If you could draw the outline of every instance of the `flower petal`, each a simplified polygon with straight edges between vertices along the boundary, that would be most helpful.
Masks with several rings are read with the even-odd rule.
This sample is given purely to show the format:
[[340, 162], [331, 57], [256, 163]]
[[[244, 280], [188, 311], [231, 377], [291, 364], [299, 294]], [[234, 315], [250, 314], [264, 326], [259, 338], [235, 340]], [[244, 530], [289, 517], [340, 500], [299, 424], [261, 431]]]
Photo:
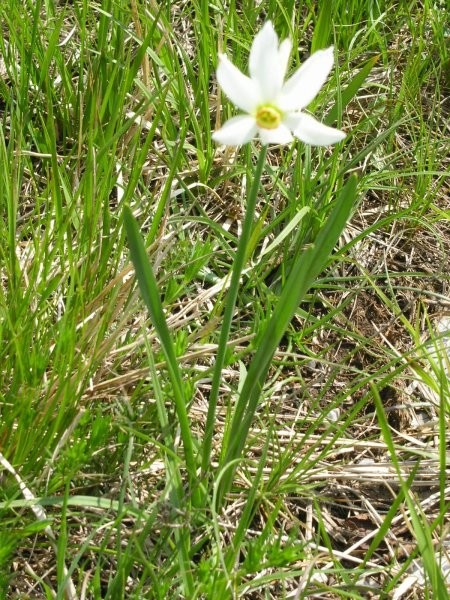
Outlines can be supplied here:
[[315, 97], [325, 82], [333, 65], [334, 58], [333, 53], [333, 48], [332, 46], [327, 49], [317, 51], [310, 57], [304, 63], [289, 79], [282, 88], [279, 106], [284, 110], [300, 110], [306, 107]]
[[220, 129], [213, 133], [212, 138], [218, 143], [226, 145], [240, 145], [248, 142], [257, 134], [257, 128], [255, 118], [247, 115], [241, 115], [229, 119]]
[[249, 60], [249, 68], [251, 79], [258, 84], [261, 92], [261, 102], [270, 102], [275, 101], [281, 91], [287, 66], [287, 61], [285, 56], [287, 47], [286, 43], [279, 51], [278, 44], [278, 37], [273, 27], [272, 23], [268, 21], [255, 37], [251, 48]]
[[222, 89], [229, 99], [239, 108], [247, 112], [252, 112], [261, 101], [261, 97], [258, 86], [255, 82], [241, 72], [224, 54], [219, 54], [219, 65], [217, 69], [217, 80]]
[[302, 114], [299, 126], [294, 130], [294, 134], [297, 138], [306, 143], [312, 145], [323, 146], [337, 143], [346, 137], [345, 133], [337, 129], [326, 126], [315, 119], [311, 116], [306, 114]]
[[292, 141], [293, 137], [288, 127], [283, 123], [274, 129], [270, 129], [258, 128], [259, 133], [261, 141], [264, 145], [269, 144], [286, 144]]
[[302, 119], [304, 115], [302, 113], [298, 112], [292, 112], [284, 114], [283, 123], [288, 127], [290, 131], [295, 132], [296, 129], [300, 126]]
[[281, 68], [282, 74], [282, 81], [283, 83], [286, 72], [292, 48], [292, 42], [288, 37], [280, 44], [278, 53], [279, 55], [279, 63]]

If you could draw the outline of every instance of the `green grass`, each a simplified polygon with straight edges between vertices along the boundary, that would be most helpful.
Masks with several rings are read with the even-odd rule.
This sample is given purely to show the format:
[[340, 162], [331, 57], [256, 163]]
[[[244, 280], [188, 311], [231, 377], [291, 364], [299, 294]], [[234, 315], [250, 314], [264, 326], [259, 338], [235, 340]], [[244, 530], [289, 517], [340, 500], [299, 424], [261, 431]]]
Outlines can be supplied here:
[[[448, 343], [442, 323], [448, 322], [450, 233], [448, 111], [450, 26], [443, 2], [275, 1], [74, 2], [0, 2], [0, 403], [0, 588], [4, 598], [364, 598], [369, 597], [444, 598], [449, 596], [448, 459], [450, 408]], [[218, 51], [225, 51], [245, 71], [252, 39], [268, 17], [280, 36], [293, 38], [291, 71], [314, 50], [334, 44], [338, 62], [311, 109], [318, 118], [349, 133], [336, 148], [308, 148], [299, 142], [268, 150], [259, 186], [256, 173], [259, 144], [224, 150], [213, 143], [210, 134], [234, 112], [215, 80]], [[248, 198], [257, 206], [242, 240]], [[235, 256], [241, 256], [243, 271], [231, 276]], [[329, 218], [339, 201], [345, 207], [339, 218]]]

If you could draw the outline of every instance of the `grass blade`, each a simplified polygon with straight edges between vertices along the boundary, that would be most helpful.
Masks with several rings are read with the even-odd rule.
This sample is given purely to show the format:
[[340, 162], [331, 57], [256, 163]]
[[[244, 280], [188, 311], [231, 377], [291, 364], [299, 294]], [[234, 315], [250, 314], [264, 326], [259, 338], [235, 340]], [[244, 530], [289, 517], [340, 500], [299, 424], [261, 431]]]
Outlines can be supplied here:
[[402, 476], [396, 449], [394, 443], [386, 416], [381, 398], [375, 385], [372, 383], [371, 388], [376, 408], [376, 411], [382, 434], [389, 451], [390, 456], [398, 477], [400, 486], [409, 510], [409, 515], [414, 532], [416, 537], [418, 549], [423, 562], [423, 567], [429, 578], [432, 588], [437, 594], [436, 598], [442, 598], [442, 600], [449, 598], [442, 572], [437, 562], [430, 527], [420, 508], [414, 500], [409, 487], [410, 482], [405, 482]]

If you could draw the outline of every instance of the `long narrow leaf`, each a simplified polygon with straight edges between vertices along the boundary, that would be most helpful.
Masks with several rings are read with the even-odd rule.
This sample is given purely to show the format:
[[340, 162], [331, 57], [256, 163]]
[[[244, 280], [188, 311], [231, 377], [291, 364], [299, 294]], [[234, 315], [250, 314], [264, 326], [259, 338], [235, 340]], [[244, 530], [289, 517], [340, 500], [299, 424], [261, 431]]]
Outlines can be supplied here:
[[368, 76], [372, 69], [381, 57], [377, 55], [367, 61], [351, 80], [349, 84], [343, 89], [340, 96], [339, 103], [336, 102], [326, 117], [324, 121], [326, 124], [331, 125], [338, 120], [339, 112], [343, 110], [355, 96]]
[[176, 413], [178, 418], [184, 449], [187, 469], [192, 487], [196, 478], [196, 466], [194, 456], [192, 438], [186, 406], [187, 399], [185, 396], [183, 383], [171, 335], [166, 320], [155, 276], [146, 252], [137, 222], [134, 218], [129, 207], [124, 206], [124, 220], [132, 261], [134, 265], [137, 279], [142, 296], [149, 311], [150, 318], [155, 329], [167, 362], [167, 367], [172, 386]]
[[[225, 451], [224, 466], [238, 458], [243, 450], [258, 403], [263, 385], [275, 351], [302, 299], [327, 262], [332, 251], [350, 215], [355, 200], [357, 177], [352, 175], [340, 193], [333, 211], [318, 235], [315, 243], [297, 258], [262, 338], [251, 364], [237, 403], [231, 425], [228, 446]], [[223, 500], [224, 494], [229, 491], [234, 473], [234, 469], [227, 469], [219, 495], [219, 503]]]

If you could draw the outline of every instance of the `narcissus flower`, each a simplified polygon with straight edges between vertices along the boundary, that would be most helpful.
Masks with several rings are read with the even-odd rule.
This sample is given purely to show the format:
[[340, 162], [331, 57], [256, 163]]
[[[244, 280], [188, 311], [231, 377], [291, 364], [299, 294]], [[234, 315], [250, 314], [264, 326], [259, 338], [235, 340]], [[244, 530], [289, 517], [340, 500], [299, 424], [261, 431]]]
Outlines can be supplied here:
[[322, 146], [337, 143], [345, 137], [345, 132], [324, 125], [302, 110], [307, 107], [320, 90], [328, 76], [333, 64], [333, 47], [315, 52], [286, 82], [284, 81], [292, 44], [288, 38], [279, 44], [278, 37], [270, 20], [263, 27], [254, 40], [250, 51], [249, 64], [250, 77], [245, 75], [223, 54], [219, 55], [220, 62], [217, 71], [217, 79], [223, 91], [236, 106], [246, 113], [229, 119], [220, 129], [213, 134], [213, 139], [219, 143], [227, 145], [238, 145], [247, 143], [258, 134], [263, 144], [283, 144], [291, 142], [294, 136], [308, 144]]

